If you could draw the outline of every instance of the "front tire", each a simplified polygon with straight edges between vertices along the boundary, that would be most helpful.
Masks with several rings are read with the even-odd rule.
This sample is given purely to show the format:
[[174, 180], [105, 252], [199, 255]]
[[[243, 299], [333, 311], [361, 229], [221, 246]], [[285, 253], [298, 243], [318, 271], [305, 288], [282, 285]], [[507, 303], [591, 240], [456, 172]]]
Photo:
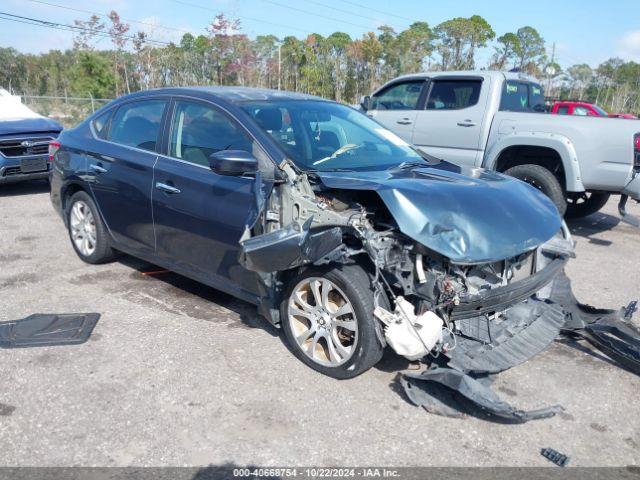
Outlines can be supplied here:
[[611, 194], [599, 192], [583, 192], [572, 194], [568, 197], [566, 217], [569, 218], [581, 218], [598, 212], [607, 202]]
[[373, 315], [374, 305], [374, 291], [370, 277], [364, 269], [357, 265], [342, 265], [323, 268], [310, 268], [303, 271], [289, 282], [289, 286], [281, 306], [281, 316], [284, 334], [291, 349], [298, 359], [316, 371], [337, 379], [353, 378], [371, 368], [382, 358], [383, 349], [376, 332], [376, 321]]
[[85, 191], [79, 191], [70, 198], [66, 211], [69, 236], [73, 247], [80, 259], [87, 263], [94, 264], [105, 263], [114, 259], [116, 255], [110, 244], [105, 225], [102, 221], [96, 206], [91, 197]]
[[553, 201], [562, 217], [567, 209], [567, 203], [564, 191], [557, 178], [551, 171], [541, 166], [533, 164], [515, 165], [504, 172], [505, 174], [522, 180], [538, 189]]

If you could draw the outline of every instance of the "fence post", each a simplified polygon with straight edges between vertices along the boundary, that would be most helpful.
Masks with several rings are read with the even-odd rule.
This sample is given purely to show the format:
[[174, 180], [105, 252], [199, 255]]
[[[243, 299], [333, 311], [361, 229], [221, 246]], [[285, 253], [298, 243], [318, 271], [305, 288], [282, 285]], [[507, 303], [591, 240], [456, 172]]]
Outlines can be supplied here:
[[94, 101], [94, 99], [91, 93], [89, 93], [90, 98], [91, 100], [91, 104], [92, 112], [95, 112]]

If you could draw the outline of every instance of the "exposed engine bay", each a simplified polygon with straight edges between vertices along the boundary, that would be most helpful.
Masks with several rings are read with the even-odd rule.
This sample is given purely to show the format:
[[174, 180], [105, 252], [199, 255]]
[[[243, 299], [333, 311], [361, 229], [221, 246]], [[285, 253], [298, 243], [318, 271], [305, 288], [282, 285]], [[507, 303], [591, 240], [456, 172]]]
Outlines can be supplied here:
[[[571, 235], [564, 224], [553, 238], [504, 259], [479, 262], [455, 261], [405, 235], [379, 193], [371, 190], [351, 190], [329, 187], [314, 172], [302, 173], [286, 160], [280, 167], [287, 179], [276, 183], [254, 225], [248, 225], [241, 242], [241, 264], [259, 274], [265, 286], [260, 312], [276, 325], [280, 320], [277, 304], [287, 272], [302, 266], [335, 263], [357, 263], [365, 267], [372, 277], [379, 342], [412, 361], [422, 360], [429, 368], [420, 374], [412, 374], [403, 381], [408, 397], [432, 413], [451, 414], [451, 410], [420, 385], [436, 382], [456, 391], [495, 415], [518, 422], [547, 417], [559, 411], [559, 406], [532, 412], [522, 412], [501, 401], [478, 377], [497, 373], [522, 363], [544, 350], [562, 333], [575, 333], [609, 349], [611, 356], [620, 355], [622, 365], [640, 369], [640, 333], [629, 323], [636, 305], [631, 304], [622, 311], [599, 310], [591, 315], [582, 315], [584, 309], [571, 294], [564, 271], [567, 260], [574, 256]], [[615, 335], [624, 328], [624, 338], [609, 339], [602, 335]], [[600, 322], [606, 322], [608, 330], [593, 327]]]

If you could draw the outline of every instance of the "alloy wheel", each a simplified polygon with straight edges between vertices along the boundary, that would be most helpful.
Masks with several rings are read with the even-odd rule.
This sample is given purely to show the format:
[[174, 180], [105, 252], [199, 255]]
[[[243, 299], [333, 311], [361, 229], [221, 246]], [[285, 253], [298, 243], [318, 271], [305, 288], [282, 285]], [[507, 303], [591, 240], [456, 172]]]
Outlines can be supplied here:
[[353, 306], [343, 291], [330, 280], [320, 277], [310, 277], [304, 279], [295, 286], [288, 301], [288, 312], [287, 319], [297, 345], [305, 355], [315, 362], [323, 366], [336, 367], [345, 363], [353, 356], [357, 345], [358, 331], [357, 322]]
[[88, 205], [83, 200], [78, 200], [72, 205], [69, 221], [70, 221], [71, 237], [77, 249], [83, 256], [88, 257], [92, 255], [96, 248], [97, 240], [95, 220], [92, 212]]

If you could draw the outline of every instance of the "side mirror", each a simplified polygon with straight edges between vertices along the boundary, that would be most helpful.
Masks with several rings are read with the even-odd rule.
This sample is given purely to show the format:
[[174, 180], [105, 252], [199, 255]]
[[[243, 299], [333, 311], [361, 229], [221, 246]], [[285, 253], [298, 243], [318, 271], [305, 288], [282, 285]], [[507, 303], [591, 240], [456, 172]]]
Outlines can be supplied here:
[[255, 174], [258, 170], [258, 162], [251, 153], [241, 150], [223, 150], [211, 154], [209, 158], [209, 165], [212, 171], [220, 175], [235, 176], [240, 176], [248, 174]]
[[366, 95], [361, 97], [360, 101], [360, 105], [363, 110], [363, 111], [367, 111], [371, 109], [372, 104], [372, 100], [370, 96]]

